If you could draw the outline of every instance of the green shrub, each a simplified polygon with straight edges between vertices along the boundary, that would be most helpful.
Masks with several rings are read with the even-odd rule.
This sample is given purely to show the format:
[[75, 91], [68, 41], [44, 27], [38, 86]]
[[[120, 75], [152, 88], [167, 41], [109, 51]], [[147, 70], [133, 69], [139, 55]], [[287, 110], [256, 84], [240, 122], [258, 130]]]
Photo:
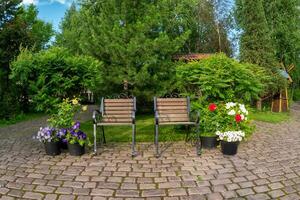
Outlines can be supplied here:
[[240, 63], [233, 59], [229, 58], [223, 54], [217, 54], [209, 58], [195, 62], [180, 65], [177, 69], [177, 76], [179, 87], [182, 93], [192, 96], [201, 97], [202, 100], [207, 100], [211, 102], [223, 101], [227, 102], [232, 101], [242, 102], [246, 103], [256, 99], [261, 95], [268, 92], [274, 86], [272, 73], [265, 69], [256, 65], [244, 63]]
[[11, 65], [11, 70], [12, 70], [10, 78], [16, 82], [20, 91], [20, 96], [24, 97], [28, 96], [28, 100], [33, 103], [36, 110], [41, 111], [52, 111], [57, 103], [61, 102], [65, 98], [71, 98], [75, 96], [79, 96], [84, 89], [96, 90], [101, 81], [101, 73], [102, 63], [91, 57], [85, 56], [75, 56], [69, 53], [67, 49], [58, 47], [54, 47], [35, 54], [26, 49], [22, 51], [15, 61]]

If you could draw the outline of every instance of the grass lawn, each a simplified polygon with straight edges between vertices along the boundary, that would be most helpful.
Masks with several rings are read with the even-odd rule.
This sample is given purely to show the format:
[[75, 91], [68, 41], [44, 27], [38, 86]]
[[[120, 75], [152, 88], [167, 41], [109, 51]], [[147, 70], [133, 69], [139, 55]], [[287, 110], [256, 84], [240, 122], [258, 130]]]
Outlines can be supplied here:
[[31, 120], [42, 117], [43, 116], [45, 116], [45, 114], [41, 113], [28, 113], [24, 114], [21, 114], [17, 115], [14, 119], [6, 120], [4, 120], [0, 119], [0, 127], [4, 127], [9, 125], [19, 123], [19, 122]]
[[[137, 116], [136, 127], [136, 142], [154, 142], [154, 117], [151, 115], [145, 115], [143, 116]], [[105, 134], [107, 142], [131, 142], [132, 137], [132, 131], [131, 126], [106, 126], [105, 129]], [[185, 127], [179, 126], [160, 126], [159, 135], [159, 141], [179, 141], [185, 139], [186, 132]], [[81, 124], [81, 129], [85, 132], [93, 139], [93, 127], [92, 120]], [[99, 137], [100, 135], [98, 132], [97, 136]], [[100, 130], [100, 128], [96, 130]]]
[[255, 112], [251, 112], [249, 117], [253, 120], [266, 122], [273, 123], [277, 123], [289, 120], [290, 118], [290, 114], [289, 112], [283, 113], [276, 113], [269, 111], [263, 111], [265, 112], [259, 111], [253, 111]]

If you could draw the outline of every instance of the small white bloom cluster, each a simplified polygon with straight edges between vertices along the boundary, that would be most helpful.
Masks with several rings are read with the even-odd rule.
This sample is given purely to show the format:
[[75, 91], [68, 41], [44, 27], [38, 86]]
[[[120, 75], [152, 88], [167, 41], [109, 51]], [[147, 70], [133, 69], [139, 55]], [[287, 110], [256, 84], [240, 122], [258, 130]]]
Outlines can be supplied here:
[[[226, 102], [226, 109], [230, 111], [226, 114], [233, 116], [237, 114], [240, 114], [243, 121], [244, 119], [247, 120], [247, 117], [245, 117], [249, 114], [248, 113], [247, 109], [246, 109], [244, 104], [241, 104], [232, 102], [228, 102], [227, 104]], [[236, 107], [237, 105], [239, 109], [237, 113], [235, 109]]]
[[218, 131], [217, 130], [216, 135], [218, 135], [220, 140], [225, 140], [223, 141], [231, 142], [242, 141], [243, 137], [245, 137], [245, 133], [242, 131], [230, 131], [222, 132]]

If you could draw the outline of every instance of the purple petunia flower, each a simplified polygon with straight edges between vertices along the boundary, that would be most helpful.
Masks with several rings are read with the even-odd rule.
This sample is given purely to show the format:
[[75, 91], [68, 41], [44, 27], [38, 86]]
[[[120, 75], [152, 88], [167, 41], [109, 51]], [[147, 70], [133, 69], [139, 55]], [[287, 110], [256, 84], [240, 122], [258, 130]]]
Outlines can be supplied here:
[[73, 126], [73, 128], [72, 126], [73, 130], [76, 130], [80, 128], [80, 122], [76, 122]]

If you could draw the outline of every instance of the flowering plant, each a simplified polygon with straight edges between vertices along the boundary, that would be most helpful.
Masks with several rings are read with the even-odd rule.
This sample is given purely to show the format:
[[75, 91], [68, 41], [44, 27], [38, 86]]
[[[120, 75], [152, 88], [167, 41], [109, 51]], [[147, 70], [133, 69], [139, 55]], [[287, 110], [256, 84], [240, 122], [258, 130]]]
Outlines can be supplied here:
[[245, 137], [245, 132], [241, 131], [227, 131], [223, 132], [217, 131], [216, 134], [217, 135], [219, 136], [219, 140], [223, 140], [229, 142], [233, 142], [242, 141], [243, 137]]
[[196, 102], [193, 103], [193, 108], [198, 110], [200, 113], [200, 122], [201, 136], [212, 137], [212, 136], [216, 136], [215, 132], [217, 131], [220, 124], [219, 122], [221, 117], [221, 111], [219, 107], [216, 103], [205, 104]]
[[46, 127], [40, 127], [40, 129], [37, 134], [35, 138], [39, 140], [39, 141], [43, 143], [50, 142], [55, 142], [59, 141], [59, 138], [57, 134], [55, 133], [57, 133], [56, 129], [48, 126]]
[[54, 113], [48, 120], [48, 121], [52, 127], [63, 128], [67, 128], [71, 126], [73, 122], [73, 119], [76, 113], [80, 110], [81, 106], [79, 103], [79, 100], [76, 98], [69, 100], [71, 99], [66, 98], [60, 103], [56, 106], [57, 108], [57, 112]]
[[216, 130], [216, 135], [218, 135], [220, 140], [222, 140], [230, 142], [240, 141], [245, 137], [246, 133], [250, 132], [252, 128], [248, 119], [248, 110], [247, 110], [245, 105], [240, 103], [230, 102], [227, 103], [222, 105], [220, 109], [221, 111], [221, 120], [219, 121], [220, 125], [217, 131]]
[[71, 144], [79, 144], [80, 146], [84, 146], [86, 144], [90, 145], [90, 141], [89, 141], [87, 136], [84, 132], [80, 130], [80, 123], [76, 121], [72, 127], [67, 129], [66, 132], [66, 140]]

